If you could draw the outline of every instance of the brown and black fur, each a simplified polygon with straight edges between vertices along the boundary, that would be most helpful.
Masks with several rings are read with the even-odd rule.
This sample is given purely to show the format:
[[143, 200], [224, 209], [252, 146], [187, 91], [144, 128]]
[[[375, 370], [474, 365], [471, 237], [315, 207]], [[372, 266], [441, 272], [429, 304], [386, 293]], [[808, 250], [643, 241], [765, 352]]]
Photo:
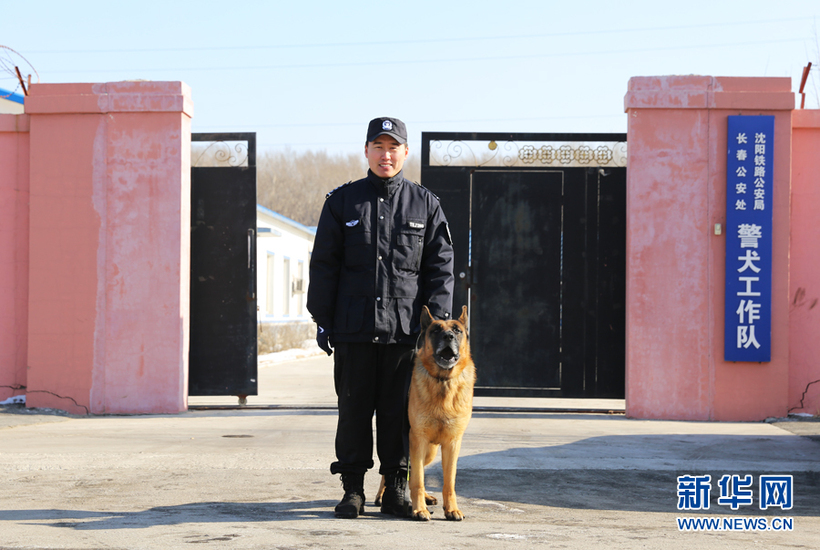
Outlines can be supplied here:
[[465, 517], [458, 507], [455, 490], [456, 469], [462, 438], [472, 414], [472, 403], [476, 372], [471, 356], [467, 328], [467, 307], [463, 307], [460, 319], [444, 321], [434, 320], [425, 305], [421, 315], [421, 335], [417, 345], [409, 393], [408, 414], [410, 425], [409, 443], [410, 457], [410, 475], [409, 486], [412, 505], [412, 518], [419, 520], [429, 520], [431, 516], [426, 504], [434, 504], [435, 500], [426, 493], [424, 485], [424, 467], [432, 462], [440, 446], [442, 454], [443, 484], [443, 507], [446, 519], [460, 521]]

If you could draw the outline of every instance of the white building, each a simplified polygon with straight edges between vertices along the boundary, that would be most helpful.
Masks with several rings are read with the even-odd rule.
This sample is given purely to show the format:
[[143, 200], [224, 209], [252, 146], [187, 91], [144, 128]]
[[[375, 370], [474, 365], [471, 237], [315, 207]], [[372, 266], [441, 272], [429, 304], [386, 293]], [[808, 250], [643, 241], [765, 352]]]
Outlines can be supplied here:
[[307, 227], [261, 205], [257, 205], [257, 294], [260, 354], [301, 346], [303, 341], [315, 338], [315, 326], [306, 307], [306, 296], [309, 279], [309, 263], [316, 231], [316, 227]]
[[14, 92], [0, 88], [0, 114], [20, 114], [24, 113], [24, 96]]

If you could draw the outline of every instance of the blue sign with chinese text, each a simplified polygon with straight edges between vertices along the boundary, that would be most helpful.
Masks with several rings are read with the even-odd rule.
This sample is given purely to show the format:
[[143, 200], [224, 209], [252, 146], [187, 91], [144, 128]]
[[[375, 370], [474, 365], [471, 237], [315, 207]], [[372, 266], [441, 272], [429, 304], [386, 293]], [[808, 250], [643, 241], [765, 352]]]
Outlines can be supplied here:
[[771, 360], [772, 230], [774, 135], [774, 116], [728, 116], [727, 200], [726, 241], [725, 350], [724, 357], [726, 361], [767, 362]]

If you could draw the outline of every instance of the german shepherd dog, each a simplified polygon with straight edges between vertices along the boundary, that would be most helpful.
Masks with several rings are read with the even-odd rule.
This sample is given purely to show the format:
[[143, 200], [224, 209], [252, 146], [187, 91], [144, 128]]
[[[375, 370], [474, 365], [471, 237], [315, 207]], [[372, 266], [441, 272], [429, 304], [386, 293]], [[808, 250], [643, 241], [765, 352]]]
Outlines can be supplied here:
[[410, 476], [409, 483], [413, 519], [426, 521], [432, 518], [426, 504], [436, 504], [435, 499], [426, 493], [424, 485], [424, 467], [432, 462], [441, 446], [443, 478], [443, 509], [447, 520], [461, 521], [465, 516], [458, 508], [455, 490], [456, 469], [462, 438], [472, 414], [473, 389], [476, 377], [475, 367], [471, 357], [467, 327], [467, 307], [463, 306], [461, 315], [458, 320], [439, 321], [433, 319], [425, 305], [421, 315], [421, 332], [416, 348], [409, 393], [408, 414], [410, 426], [409, 440], [410, 462]]

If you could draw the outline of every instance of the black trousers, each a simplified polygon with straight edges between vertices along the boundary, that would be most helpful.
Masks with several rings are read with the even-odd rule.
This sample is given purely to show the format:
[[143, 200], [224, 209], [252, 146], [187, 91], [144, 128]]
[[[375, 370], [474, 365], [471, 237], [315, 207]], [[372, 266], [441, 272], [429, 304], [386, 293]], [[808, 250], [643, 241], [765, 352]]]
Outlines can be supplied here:
[[396, 344], [351, 343], [340, 342], [334, 346], [334, 375], [339, 414], [335, 444], [337, 461], [331, 465], [331, 473], [346, 473], [363, 474], [374, 466], [373, 455], [373, 415], [376, 414], [376, 440], [381, 474], [386, 475], [407, 470], [407, 457], [409, 424], [407, 420], [407, 398], [411, 368], [412, 345]]

